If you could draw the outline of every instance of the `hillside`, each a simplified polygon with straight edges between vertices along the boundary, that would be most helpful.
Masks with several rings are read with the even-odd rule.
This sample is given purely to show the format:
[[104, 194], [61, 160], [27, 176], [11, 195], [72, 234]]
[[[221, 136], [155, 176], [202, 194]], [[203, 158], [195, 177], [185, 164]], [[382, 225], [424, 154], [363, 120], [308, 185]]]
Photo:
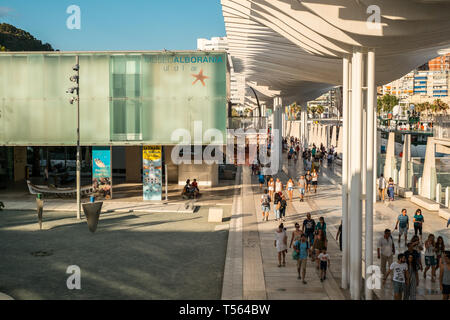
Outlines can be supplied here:
[[23, 30], [17, 28], [9, 24], [4, 23], [0, 23], [0, 51], [54, 51], [51, 45], [47, 43], [43, 44], [42, 41], [36, 39], [29, 33]]

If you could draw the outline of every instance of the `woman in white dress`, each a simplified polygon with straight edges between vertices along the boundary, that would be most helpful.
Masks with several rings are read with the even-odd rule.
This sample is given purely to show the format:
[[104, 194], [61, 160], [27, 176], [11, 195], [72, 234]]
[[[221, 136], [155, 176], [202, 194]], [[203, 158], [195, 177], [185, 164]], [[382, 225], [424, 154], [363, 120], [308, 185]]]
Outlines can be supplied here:
[[283, 191], [283, 185], [281, 181], [280, 181], [278, 177], [276, 180], [275, 188], [275, 192], [278, 193]]
[[273, 178], [271, 177], [268, 183], [268, 187], [270, 199], [274, 199], [273, 194], [274, 196], [274, 183], [275, 185]]
[[283, 224], [282, 225], [281, 223], [276, 232], [275, 237], [274, 245], [277, 249], [278, 255], [278, 263], [279, 261], [278, 267], [286, 266], [285, 258], [287, 250], [287, 236], [286, 231]]

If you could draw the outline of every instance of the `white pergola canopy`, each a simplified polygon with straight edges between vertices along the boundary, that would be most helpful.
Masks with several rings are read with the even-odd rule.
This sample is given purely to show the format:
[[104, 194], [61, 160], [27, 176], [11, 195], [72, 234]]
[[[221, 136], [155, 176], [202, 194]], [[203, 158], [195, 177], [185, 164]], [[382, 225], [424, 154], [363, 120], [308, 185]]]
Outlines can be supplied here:
[[[376, 53], [376, 84], [383, 84], [400, 77], [414, 68], [439, 55], [438, 52], [450, 47], [450, 0], [253, 0], [221, 0], [230, 52], [236, 72], [242, 75], [245, 79], [241, 85], [251, 85], [260, 93], [259, 100], [268, 101], [277, 95], [283, 96], [283, 103], [297, 102], [302, 103], [315, 98], [333, 87], [342, 83], [342, 58], [353, 51], [353, 47], [374, 48]], [[377, 29], [368, 20], [375, 13], [372, 8], [379, 9], [381, 29]], [[245, 89], [246, 95], [252, 95], [249, 91]]]

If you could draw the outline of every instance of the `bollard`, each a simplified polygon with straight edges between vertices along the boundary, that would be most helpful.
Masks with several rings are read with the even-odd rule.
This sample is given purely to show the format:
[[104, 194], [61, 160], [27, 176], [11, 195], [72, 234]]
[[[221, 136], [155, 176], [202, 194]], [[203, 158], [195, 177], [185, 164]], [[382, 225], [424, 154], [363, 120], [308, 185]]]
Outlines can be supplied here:
[[43, 208], [43, 195], [39, 193], [36, 196], [37, 213], [38, 217], [38, 221], [40, 230], [42, 230], [42, 226]]
[[93, 203], [85, 203], [82, 205], [84, 213], [87, 219], [87, 222], [89, 230], [93, 233], [96, 231], [103, 202], [97, 202]]
[[445, 192], [445, 207], [449, 208], [449, 203], [450, 191], [450, 187], [446, 187]]
[[436, 187], [436, 202], [439, 203], [441, 202], [441, 184], [437, 184]]

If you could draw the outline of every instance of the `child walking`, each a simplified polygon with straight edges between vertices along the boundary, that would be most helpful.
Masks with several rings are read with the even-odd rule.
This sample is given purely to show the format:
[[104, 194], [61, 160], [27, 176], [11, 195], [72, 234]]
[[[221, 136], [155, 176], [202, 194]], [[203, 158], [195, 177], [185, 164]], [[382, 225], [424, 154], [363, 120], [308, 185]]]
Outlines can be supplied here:
[[329, 253], [328, 255], [326, 249], [323, 249], [319, 255], [318, 258], [320, 262], [320, 279], [322, 283], [326, 278], [326, 271], [330, 264]]

